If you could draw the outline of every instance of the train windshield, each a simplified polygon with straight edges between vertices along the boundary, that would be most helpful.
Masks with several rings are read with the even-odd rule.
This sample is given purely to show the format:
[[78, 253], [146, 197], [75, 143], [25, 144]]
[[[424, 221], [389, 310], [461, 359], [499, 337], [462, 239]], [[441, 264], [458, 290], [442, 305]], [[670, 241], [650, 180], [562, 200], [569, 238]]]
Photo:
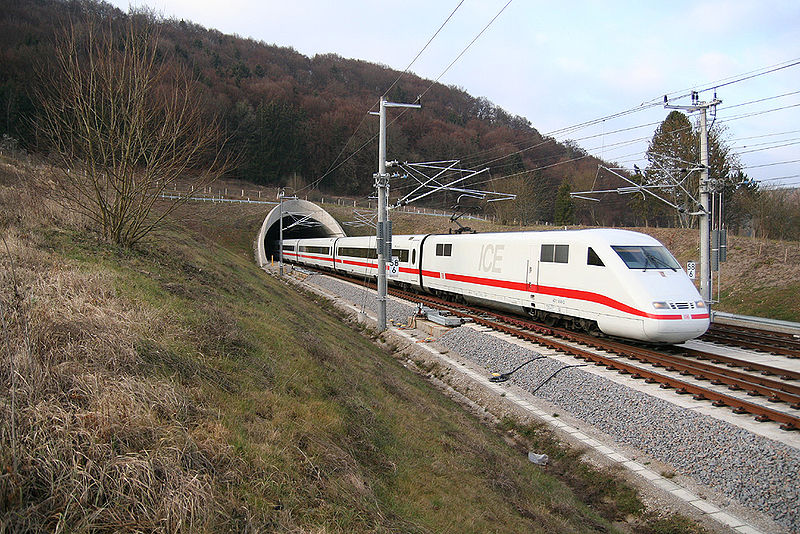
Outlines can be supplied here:
[[611, 246], [630, 269], [669, 269], [676, 270], [680, 269], [680, 265], [664, 246], [635, 246], [627, 245], [625, 246]]

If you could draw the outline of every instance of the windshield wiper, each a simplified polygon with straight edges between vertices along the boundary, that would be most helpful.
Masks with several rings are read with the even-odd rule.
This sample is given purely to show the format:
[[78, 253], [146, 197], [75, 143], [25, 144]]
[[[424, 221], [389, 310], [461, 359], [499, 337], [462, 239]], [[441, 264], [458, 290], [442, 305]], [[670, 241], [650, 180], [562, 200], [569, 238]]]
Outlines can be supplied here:
[[675, 267], [670, 265], [659, 257], [647, 252], [644, 252], [644, 255], [647, 260], [645, 267], [645, 269], [648, 263], [652, 263], [655, 268], [658, 268], [659, 263], [663, 268], [671, 269], [673, 272], [677, 271]]

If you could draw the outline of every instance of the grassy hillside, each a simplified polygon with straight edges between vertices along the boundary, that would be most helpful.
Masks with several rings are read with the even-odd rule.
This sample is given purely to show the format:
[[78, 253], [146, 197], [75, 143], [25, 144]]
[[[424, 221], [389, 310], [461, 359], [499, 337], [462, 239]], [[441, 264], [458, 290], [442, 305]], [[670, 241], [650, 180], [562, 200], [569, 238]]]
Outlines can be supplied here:
[[[666, 522], [644, 513], [635, 492], [610, 475], [584, 465], [540, 429], [519, 428], [518, 451], [504, 440], [505, 429], [489, 428], [396, 361], [392, 352], [316, 296], [302, 294], [255, 268], [250, 243], [264, 215], [262, 207], [187, 205], [161, 233], [134, 251], [101, 245], [79, 219], [41, 196], [33, 184], [47, 184], [47, 170], [0, 161], [0, 304], [2, 311], [2, 387], [0, 391], [0, 531], [96, 531], [475, 532], [523, 532], [694, 531], [677, 518]], [[530, 446], [549, 451], [555, 461], [545, 470], [528, 462], [523, 452]]]

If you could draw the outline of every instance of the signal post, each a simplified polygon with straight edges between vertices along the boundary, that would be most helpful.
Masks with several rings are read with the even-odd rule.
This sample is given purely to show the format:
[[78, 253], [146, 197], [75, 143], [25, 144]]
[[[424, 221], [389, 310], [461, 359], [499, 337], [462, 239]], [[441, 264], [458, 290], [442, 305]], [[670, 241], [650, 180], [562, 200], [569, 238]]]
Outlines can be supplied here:
[[380, 100], [379, 119], [379, 140], [378, 171], [375, 175], [375, 185], [378, 191], [378, 216], [376, 242], [378, 265], [377, 271], [378, 291], [378, 331], [382, 332], [387, 329], [386, 308], [387, 283], [386, 264], [386, 257], [391, 258], [391, 223], [388, 217], [389, 176], [386, 171], [387, 164], [386, 157], [386, 108], [391, 107], [414, 108], [421, 108], [421, 104], [410, 104], [387, 102], [383, 95]]
[[688, 106], [669, 105], [665, 99], [665, 108], [691, 112], [700, 111], [700, 155], [701, 175], [699, 184], [700, 206], [699, 218], [700, 236], [700, 249], [701, 253], [700, 264], [700, 293], [710, 311], [711, 299], [712, 301], [710, 238], [710, 208], [709, 195], [710, 191], [709, 174], [708, 132], [707, 125], [707, 109], [722, 103], [715, 97], [711, 102], [700, 102], [697, 92], [692, 92], [692, 105]]

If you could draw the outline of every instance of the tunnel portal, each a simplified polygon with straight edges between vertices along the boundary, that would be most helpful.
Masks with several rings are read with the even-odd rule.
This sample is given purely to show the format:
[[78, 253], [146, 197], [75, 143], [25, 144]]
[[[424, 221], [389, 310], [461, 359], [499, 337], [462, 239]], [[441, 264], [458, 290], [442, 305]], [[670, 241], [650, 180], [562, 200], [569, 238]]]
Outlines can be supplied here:
[[[321, 207], [311, 202], [298, 199], [283, 200], [283, 239], [331, 237], [344, 237], [345, 233], [337, 221]], [[256, 258], [260, 267], [266, 264], [273, 258], [277, 258], [280, 229], [279, 222], [281, 209], [281, 205], [276, 205], [270, 212], [263, 222], [256, 241]]]

